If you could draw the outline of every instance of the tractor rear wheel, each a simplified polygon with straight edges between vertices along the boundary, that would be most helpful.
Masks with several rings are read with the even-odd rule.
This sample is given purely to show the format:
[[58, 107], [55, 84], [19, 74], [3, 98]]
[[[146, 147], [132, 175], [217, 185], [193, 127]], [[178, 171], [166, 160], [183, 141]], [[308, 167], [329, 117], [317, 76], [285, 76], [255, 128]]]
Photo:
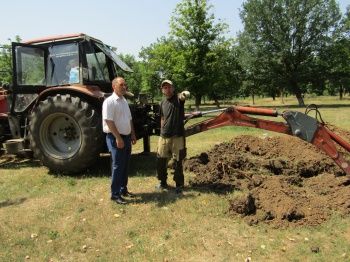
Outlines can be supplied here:
[[78, 97], [76, 97], [68, 95], [57, 95], [53, 97], [49, 97], [39, 103], [34, 109], [30, 116], [29, 131], [29, 140], [35, 157], [42, 161], [43, 164], [53, 171], [67, 173], [76, 173], [81, 171], [92, 165], [98, 158], [98, 156], [101, 151], [103, 144], [102, 122], [100, 113], [92, 106]]

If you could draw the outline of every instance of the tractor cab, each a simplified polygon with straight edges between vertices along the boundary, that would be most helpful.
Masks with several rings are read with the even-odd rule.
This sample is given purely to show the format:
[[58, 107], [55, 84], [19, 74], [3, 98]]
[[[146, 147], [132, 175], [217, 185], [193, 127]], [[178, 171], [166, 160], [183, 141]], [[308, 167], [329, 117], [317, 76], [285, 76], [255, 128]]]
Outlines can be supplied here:
[[13, 112], [22, 112], [27, 109], [42, 91], [54, 87], [85, 86], [96, 86], [103, 92], [111, 93], [111, 82], [114, 77], [118, 75], [118, 70], [133, 72], [115, 53], [110, 46], [106, 45], [101, 41], [84, 34], [75, 34], [30, 40], [24, 43], [13, 43], [13, 90], [15, 94], [13, 104]]

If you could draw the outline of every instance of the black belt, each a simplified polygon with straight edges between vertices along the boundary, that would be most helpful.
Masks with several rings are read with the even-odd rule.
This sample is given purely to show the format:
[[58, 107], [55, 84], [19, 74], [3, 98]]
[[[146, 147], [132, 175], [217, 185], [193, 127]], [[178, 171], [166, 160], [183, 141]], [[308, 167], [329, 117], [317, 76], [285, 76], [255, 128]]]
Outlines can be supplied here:
[[[123, 138], [127, 138], [131, 136], [131, 134], [125, 135], [121, 134], [119, 135]], [[110, 135], [114, 137], [115, 136], [111, 133], [107, 133], [107, 135]]]

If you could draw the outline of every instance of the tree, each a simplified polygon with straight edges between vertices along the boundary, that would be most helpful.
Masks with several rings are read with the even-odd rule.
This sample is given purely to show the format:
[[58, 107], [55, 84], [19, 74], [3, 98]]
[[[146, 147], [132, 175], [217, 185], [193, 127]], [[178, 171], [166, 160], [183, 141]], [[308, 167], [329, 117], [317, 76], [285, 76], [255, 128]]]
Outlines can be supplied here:
[[[12, 59], [11, 44], [11, 40], [9, 37], [9, 44], [0, 44], [0, 82], [7, 83], [12, 83]], [[17, 35], [15, 38], [17, 42], [21, 42], [21, 38]]]
[[272, 79], [274, 84], [283, 89], [295, 94], [300, 106], [304, 105], [302, 94], [313, 77], [313, 70], [309, 70], [314, 67], [315, 60], [324, 46], [331, 41], [333, 35], [339, 25], [338, 24], [341, 17], [338, 5], [334, 0], [258, 0], [249, 0], [243, 4], [243, 8], [240, 14], [244, 25], [244, 30], [240, 36], [240, 44], [243, 45], [247, 42], [251, 43], [247, 46], [241, 46], [241, 52], [244, 57], [253, 56], [247, 63], [242, 63], [243, 68], [247, 71], [247, 76], [250, 80], [254, 74], [255, 79], [263, 80], [267, 84], [271, 83]]
[[184, 0], [176, 6], [174, 15], [171, 19], [170, 26], [171, 28], [170, 35], [174, 40], [176, 47], [180, 54], [176, 61], [176, 66], [181, 76], [178, 80], [178, 84], [190, 90], [194, 96], [196, 109], [198, 109], [203, 95], [208, 94], [210, 88], [209, 84], [213, 76], [213, 63], [215, 63], [215, 57], [212, 52], [214, 45], [223, 40], [221, 34], [226, 31], [227, 25], [223, 23], [214, 24], [214, 15], [209, 13], [211, 6], [208, 6], [206, 0]]
[[340, 101], [343, 97], [343, 93], [349, 88], [350, 82], [350, 7], [348, 7], [347, 11], [341, 22], [341, 25], [335, 37], [333, 42], [323, 50], [321, 54], [323, 59], [323, 65], [327, 71], [326, 75], [329, 82], [331, 88], [337, 87], [337, 92], [338, 90]]
[[[11, 41], [12, 43], [11, 37], [7, 40], [11, 43], [6, 44], [0, 44], [0, 82], [7, 83], [12, 83], [12, 60]], [[15, 38], [15, 42], [21, 42], [21, 40], [20, 36], [16, 35]]]
[[163, 79], [167, 78], [172, 79], [176, 86], [182, 77], [183, 71], [181, 67], [182, 63], [182, 55], [177, 46], [173, 38], [162, 37], [148, 47], [142, 49], [139, 55], [142, 60], [143, 72], [143, 89], [148, 91], [152, 93], [152, 94], [156, 94], [159, 89], [160, 84]]
[[237, 55], [237, 47], [234, 41], [231, 41], [223, 41], [213, 46], [213, 47], [210, 53], [213, 57], [212, 59], [213, 61], [210, 65], [211, 76], [209, 80], [208, 84], [211, 88], [209, 89], [208, 94], [209, 99], [213, 99], [219, 108], [219, 99], [230, 99], [238, 95], [239, 88], [241, 84], [241, 74], [242, 72], [238, 62]]
[[140, 62], [136, 61], [135, 57], [131, 55], [125, 54], [127, 55], [119, 54], [120, 58], [134, 71], [132, 73], [120, 71], [119, 74], [125, 79], [129, 89], [132, 92], [137, 96], [141, 93], [142, 87], [142, 67]]
[[11, 52], [11, 48], [10, 46], [5, 44], [5, 45], [0, 46], [0, 82], [8, 83], [12, 82], [12, 71]]

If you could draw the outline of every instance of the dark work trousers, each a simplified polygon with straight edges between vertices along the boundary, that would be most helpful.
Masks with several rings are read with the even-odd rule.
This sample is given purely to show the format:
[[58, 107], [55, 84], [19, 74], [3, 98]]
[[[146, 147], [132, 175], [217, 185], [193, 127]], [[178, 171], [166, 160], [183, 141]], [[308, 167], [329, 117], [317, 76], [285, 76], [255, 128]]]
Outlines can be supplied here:
[[[157, 176], [163, 186], [167, 184], [167, 170], [168, 158], [162, 158], [158, 157], [157, 160]], [[182, 160], [178, 161], [174, 160], [174, 174], [173, 179], [176, 183], [176, 187], [182, 187], [184, 184], [184, 178]]]
[[124, 149], [117, 148], [116, 143], [115, 137], [109, 132], [106, 136], [106, 141], [109, 151], [111, 154], [111, 184], [111, 195], [119, 195], [127, 191], [128, 177], [128, 168], [130, 160], [131, 154], [131, 135], [121, 135], [123, 139], [124, 143]]

